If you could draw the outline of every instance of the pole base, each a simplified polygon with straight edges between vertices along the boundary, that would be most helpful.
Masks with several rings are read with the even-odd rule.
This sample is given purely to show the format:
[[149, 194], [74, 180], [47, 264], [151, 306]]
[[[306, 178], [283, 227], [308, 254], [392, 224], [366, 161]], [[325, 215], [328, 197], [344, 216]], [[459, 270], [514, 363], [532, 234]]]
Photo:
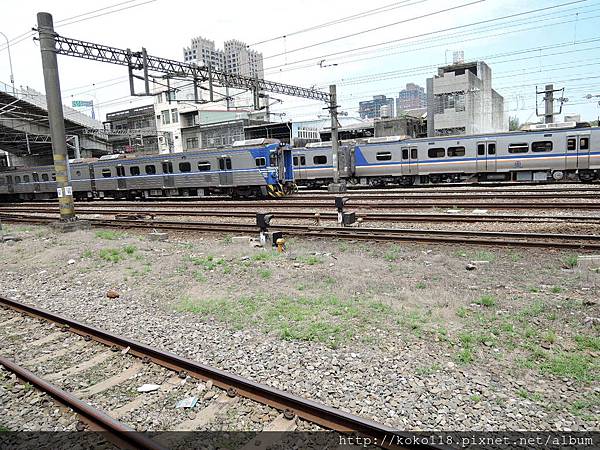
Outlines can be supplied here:
[[86, 220], [76, 220], [72, 221], [58, 221], [50, 223], [49, 226], [56, 231], [65, 233], [70, 232], [82, 230], [87, 230], [91, 228], [91, 223]]
[[330, 183], [328, 186], [328, 192], [333, 193], [340, 193], [345, 192], [347, 191], [347, 187], [345, 183]]

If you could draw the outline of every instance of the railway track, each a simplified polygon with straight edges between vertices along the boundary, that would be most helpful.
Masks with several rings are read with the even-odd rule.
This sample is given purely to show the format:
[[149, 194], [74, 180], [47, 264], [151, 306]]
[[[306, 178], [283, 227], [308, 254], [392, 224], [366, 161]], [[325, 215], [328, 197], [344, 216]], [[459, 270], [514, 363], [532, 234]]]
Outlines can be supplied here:
[[[355, 240], [433, 243], [468, 244], [491, 246], [510, 246], [600, 250], [600, 235], [557, 234], [553, 233], [532, 233], [442, 230], [389, 228], [328, 227], [305, 225], [273, 225], [269, 228], [274, 231], [281, 231], [287, 235], [320, 238], [329, 238]], [[92, 218], [88, 220], [92, 226], [139, 229], [156, 229], [190, 232], [240, 233], [258, 234], [258, 228], [255, 224], [234, 223], [187, 222], [160, 220], [108, 219]], [[36, 223], [44, 224], [56, 221], [57, 217], [47, 217], [24, 215], [2, 215], [2, 220], [7, 222]]]
[[[398, 434], [392, 428], [203, 364], [5, 297], [0, 296], [0, 335], [5, 343], [1, 349], [0, 364], [26, 382], [45, 392], [78, 414], [90, 430], [103, 430], [119, 448], [146, 449], [185, 448], [185, 436], [169, 432], [187, 430], [237, 430], [254, 429], [260, 431], [255, 435], [243, 435], [246, 439], [226, 448], [261, 449], [289, 436], [267, 432], [313, 431], [326, 429], [370, 438], [384, 448], [405, 449], [391, 442], [391, 437]], [[179, 399], [194, 405], [193, 410], [175, 407]], [[336, 434], [327, 434], [332, 443], [340, 442]], [[434, 446], [416, 446], [411, 448], [429, 450]]]
[[[391, 222], [486, 222], [523, 223], [527, 222], [548, 223], [565, 222], [575, 224], [600, 224], [600, 217], [589, 216], [557, 215], [535, 215], [497, 214], [493, 215], [483, 214], [472, 214], [450, 213], [439, 214], [427, 213], [395, 213], [357, 212], [356, 216], [364, 221]], [[254, 218], [262, 209], [210, 209], [206, 210], [157, 208], [152, 205], [145, 207], [139, 205], [135, 207], [109, 207], [99, 206], [94, 208], [77, 206], [77, 213], [81, 215], [126, 215], [173, 216], [198, 217], [243, 217]], [[313, 212], [301, 211], [278, 211], [275, 217], [286, 219], [314, 219], [317, 213], [320, 220], [337, 221], [337, 213], [324, 210], [318, 210]], [[56, 207], [44, 206], [0, 207], [0, 214], [26, 213], [51, 214], [56, 213]]]

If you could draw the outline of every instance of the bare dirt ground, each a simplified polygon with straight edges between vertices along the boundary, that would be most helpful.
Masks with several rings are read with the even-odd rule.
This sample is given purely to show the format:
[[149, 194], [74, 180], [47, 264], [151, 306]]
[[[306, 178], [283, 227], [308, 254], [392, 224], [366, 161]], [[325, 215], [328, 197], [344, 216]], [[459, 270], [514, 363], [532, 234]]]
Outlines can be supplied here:
[[[61, 235], [44, 227], [10, 226], [10, 231], [24, 239], [11, 245], [0, 244], [0, 293], [98, 326], [292, 392], [402, 429], [549, 430], [600, 430], [600, 327], [600, 263], [581, 264], [575, 252], [523, 249], [495, 249], [453, 245], [384, 244], [360, 242], [288, 239], [286, 254], [257, 249], [226, 236], [171, 234], [167, 242], [150, 242], [144, 234], [96, 230]], [[120, 292], [118, 300], [105, 297], [109, 288]], [[465, 270], [473, 260], [476, 270]]]

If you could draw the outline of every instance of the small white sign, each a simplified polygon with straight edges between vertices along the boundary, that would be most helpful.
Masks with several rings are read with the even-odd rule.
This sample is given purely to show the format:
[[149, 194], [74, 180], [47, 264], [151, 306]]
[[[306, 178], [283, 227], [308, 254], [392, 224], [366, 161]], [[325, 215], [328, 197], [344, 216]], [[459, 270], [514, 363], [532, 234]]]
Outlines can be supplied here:
[[64, 192], [65, 196], [72, 196], [72, 188], [71, 186], [67, 186], [64, 188]]
[[57, 195], [60, 199], [61, 198], [63, 197], [63, 193], [62, 188], [57, 188]]

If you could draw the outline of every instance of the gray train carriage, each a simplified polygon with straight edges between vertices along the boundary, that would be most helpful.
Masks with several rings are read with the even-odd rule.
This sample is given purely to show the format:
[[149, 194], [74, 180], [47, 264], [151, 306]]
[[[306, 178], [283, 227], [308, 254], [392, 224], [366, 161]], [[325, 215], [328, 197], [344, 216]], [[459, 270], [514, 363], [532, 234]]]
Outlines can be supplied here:
[[[321, 143], [312, 143], [303, 148], [296, 148], [292, 149], [293, 161], [294, 178], [297, 185], [316, 187], [329, 184], [333, 179], [333, 154], [330, 141]], [[339, 173], [341, 178], [350, 178], [353, 174], [354, 170], [353, 153], [353, 143], [349, 145], [347, 142], [342, 142], [338, 154], [338, 161]]]
[[553, 181], [570, 180], [591, 181], [600, 178], [600, 130], [596, 128], [578, 128], [574, 125], [568, 128], [455, 137], [412, 139], [376, 138], [388, 140], [356, 145], [354, 149], [355, 168], [354, 176], [363, 183], [395, 182], [406, 185], [449, 182], [488, 181]]
[[[207, 195], [214, 193], [243, 197], [269, 196], [280, 197], [294, 191], [294, 182], [291, 149], [277, 141], [260, 139], [252, 141], [239, 141], [229, 148], [205, 150], [165, 155], [157, 155], [127, 159], [124, 155], [110, 155], [89, 163], [74, 162], [69, 165], [74, 197], [78, 199], [105, 198], [133, 198], [137, 197]], [[52, 166], [25, 168], [0, 173], [0, 197], [24, 200], [36, 198], [56, 198], [56, 183]], [[44, 183], [37, 183], [37, 179], [43, 179]]]

